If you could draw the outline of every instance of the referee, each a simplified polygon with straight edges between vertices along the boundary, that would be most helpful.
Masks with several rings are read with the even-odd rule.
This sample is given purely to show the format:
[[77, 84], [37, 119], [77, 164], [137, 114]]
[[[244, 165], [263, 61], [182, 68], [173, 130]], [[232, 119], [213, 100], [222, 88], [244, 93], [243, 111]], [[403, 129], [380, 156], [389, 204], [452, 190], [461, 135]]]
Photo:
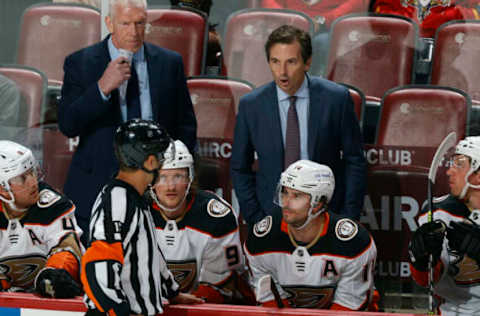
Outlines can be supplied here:
[[164, 159], [163, 155], [171, 141], [164, 128], [152, 121], [135, 119], [122, 124], [116, 131], [114, 147], [120, 168], [117, 176], [104, 186], [94, 204], [90, 221], [90, 244], [82, 259], [82, 271], [81, 278], [86, 294], [87, 315], [107, 315], [128, 316], [132, 314], [153, 315], [163, 312], [162, 298], [168, 298], [174, 303], [202, 303], [203, 300], [193, 295], [179, 292], [179, 288], [167, 266], [155, 237], [155, 230], [149, 208], [149, 204], [143, 196], [149, 184], [154, 182]]

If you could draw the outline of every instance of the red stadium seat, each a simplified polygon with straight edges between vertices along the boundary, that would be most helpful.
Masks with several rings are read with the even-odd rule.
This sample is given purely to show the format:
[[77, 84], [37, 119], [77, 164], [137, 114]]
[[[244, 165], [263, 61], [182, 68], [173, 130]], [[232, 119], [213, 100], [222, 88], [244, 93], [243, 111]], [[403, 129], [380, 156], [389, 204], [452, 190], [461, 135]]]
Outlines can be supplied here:
[[60, 84], [63, 80], [63, 65], [65, 57], [73, 52], [97, 42], [100, 40], [101, 17], [98, 9], [90, 6], [76, 4], [52, 3], [44, 3], [34, 5], [26, 9], [23, 15], [20, 33], [17, 55], [17, 63], [34, 67], [44, 72], [47, 76], [50, 84]]
[[347, 87], [348, 88], [354, 104], [354, 110], [360, 125], [361, 126], [362, 126], [362, 122], [363, 116], [365, 109], [366, 100], [365, 96], [361, 90], [353, 86], [346, 84], [340, 83], [343, 85]]
[[460, 89], [466, 92], [471, 96], [473, 100], [480, 100], [480, 73], [476, 67], [479, 55], [478, 50], [480, 46], [480, 21], [453, 21], [444, 24], [437, 29], [433, 57], [433, 62], [431, 74], [431, 84], [437, 85], [448, 86]]
[[156, 45], [176, 51], [182, 56], [185, 69], [185, 76], [191, 76], [200, 75], [204, 73], [206, 52], [208, 37], [208, 24], [205, 14], [197, 10], [184, 8], [152, 8], [147, 10], [148, 22], [146, 30], [145, 40]]
[[192, 77], [187, 82], [198, 123], [197, 137], [202, 138], [219, 138], [232, 140], [236, 114], [240, 97], [249, 92], [254, 88], [250, 83], [243, 81], [232, 79], [209, 77]]
[[468, 120], [470, 113], [471, 101], [469, 96], [462, 91], [454, 88], [423, 85], [410, 85], [389, 90], [382, 99], [381, 111], [376, 140], [376, 145], [437, 147], [446, 135], [452, 131], [457, 132], [457, 139], [463, 139], [469, 132]]
[[19, 88], [24, 98], [27, 109], [21, 109], [21, 121], [25, 127], [31, 128], [35, 127], [39, 127], [42, 121], [42, 111], [44, 107], [45, 97], [47, 90], [47, 78], [43, 73], [31, 67], [16, 65], [0, 65], [0, 73], [15, 82]]
[[228, 76], [234, 78], [246, 80], [257, 86], [264, 84], [272, 80], [272, 76], [267, 61], [264, 47], [269, 34], [278, 27], [285, 24], [293, 25], [308, 32], [313, 33], [313, 22], [306, 14], [295, 11], [283, 9], [245, 9], [234, 13], [228, 17], [226, 24], [226, 29], [224, 37], [224, 58]]
[[198, 167], [197, 172], [199, 185], [203, 189], [217, 190], [221, 188], [223, 192], [223, 196], [227, 201], [231, 202], [231, 193], [232, 187], [230, 179], [229, 165], [229, 161], [235, 123], [235, 117], [236, 111], [240, 97], [253, 89], [252, 85], [243, 81], [224, 78], [219, 77], [215, 78], [209, 77], [194, 77], [187, 81], [198, 124], [197, 136], [199, 137], [200, 153], [202, 157], [197, 163]]
[[78, 142], [78, 138], [70, 139], [63, 135], [59, 130], [57, 124], [50, 124], [43, 127], [43, 167], [45, 171], [45, 181], [58, 190], [63, 192], [63, 187], [67, 177], [68, 171], [76, 145]]
[[418, 36], [418, 26], [408, 19], [403, 17], [375, 14], [363, 15], [355, 14], [339, 18], [332, 25], [329, 54], [327, 68], [327, 76], [329, 80], [350, 84], [359, 88], [368, 96], [381, 97], [388, 89], [398, 86], [412, 83], [414, 71], [415, 44]]

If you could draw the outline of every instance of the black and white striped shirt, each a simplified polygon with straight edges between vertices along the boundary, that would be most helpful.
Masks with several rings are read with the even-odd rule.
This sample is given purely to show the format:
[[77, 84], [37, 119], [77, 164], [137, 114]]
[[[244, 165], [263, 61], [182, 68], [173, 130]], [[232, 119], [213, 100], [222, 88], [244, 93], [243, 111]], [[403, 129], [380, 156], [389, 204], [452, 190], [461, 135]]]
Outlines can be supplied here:
[[97, 308], [102, 311], [107, 312], [113, 309], [116, 315], [128, 315], [132, 314], [153, 315], [163, 312], [162, 298], [170, 298], [177, 295], [179, 287], [168, 268], [155, 237], [155, 229], [149, 208], [149, 204], [132, 186], [118, 179], [114, 179], [102, 189], [94, 205], [90, 222], [90, 238], [91, 242], [82, 260], [82, 269], [84, 274], [82, 281], [87, 295], [85, 301], [89, 309]]

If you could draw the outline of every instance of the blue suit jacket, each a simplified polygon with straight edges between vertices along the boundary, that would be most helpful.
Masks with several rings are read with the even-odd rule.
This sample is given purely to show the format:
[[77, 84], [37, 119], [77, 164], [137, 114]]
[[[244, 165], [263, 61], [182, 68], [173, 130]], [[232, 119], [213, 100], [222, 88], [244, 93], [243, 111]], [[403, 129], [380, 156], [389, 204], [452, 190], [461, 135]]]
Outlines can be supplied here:
[[[235, 130], [231, 162], [231, 171], [234, 188], [239, 202], [242, 215], [247, 222], [254, 223], [267, 215], [279, 210], [273, 203], [274, 193], [281, 173], [284, 169], [284, 146], [281, 130], [278, 100], [275, 83], [271, 82], [244, 96], [240, 101]], [[357, 219], [363, 206], [366, 183], [366, 163], [363, 151], [362, 137], [350, 95], [346, 88], [325, 79], [307, 76], [309, 83], [310, 102], [308, 128], [308, 151], [309, 159], [329, 166], [334, 172], [336, 184], [334, 195], [330, 203], [330, 210]], [[258, 155], [258, 171], [254, 172], [252, 166], [255, 150]]]
[[[76, 52], [66, 58], [64, 65], [64, 80], [62, 90], [62, 97], [58, 112], [59, 128], [68, 137], [80, 136], [80, 141], [72, 160], [64, 190], [65, 194], [71, 198], [77, 207], [77, 217], [88, 220], [92, 206], [97, 194], [110, 177], [115, 174], [118, 169], [118, 163], [114, 155], [113, 142], [115, 129], [122, 123], [118, 89], [113, 91], [108, 102], [102, 99], [97, 83], [110, 61], [107, 38], [101, 42]], [[153, 118], [167, 129], [172, 138], [182, 140], [190, 150], [194, 149], [196, 142], [196, 131], [197, 125], [190, 96], [187, 88], [181, 56], [174, 52], [145, 43], [145, 55], [147, 63]]]

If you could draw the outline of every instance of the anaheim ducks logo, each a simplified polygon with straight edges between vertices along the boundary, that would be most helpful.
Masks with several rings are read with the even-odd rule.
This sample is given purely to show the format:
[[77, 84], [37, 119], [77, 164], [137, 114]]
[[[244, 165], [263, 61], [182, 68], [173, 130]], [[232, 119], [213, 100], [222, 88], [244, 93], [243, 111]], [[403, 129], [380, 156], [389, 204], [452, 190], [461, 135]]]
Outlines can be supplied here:
[[0, 275], [5, 275], [12, 283], [10, 285], [23, 288], [28, 288], [32, 286], [35, 278], [39, 271], [44, 267], [46, 260], [45, 256], [39, 255], [29, 255], [31, 256], [19, 257], [14, 257], [6, 258], [0, 261]]
[[318, 309], [327, 308], [331, 305], [335, 291], [335, 287], [318, 287], [296, 286], [281, 286], [289, 295], [288, 300], [291, 306], [297, 308], [314, 308]]
[[210, 216], [218, 218], [226, 216], [230, 211], [230, 208], [228, 207], [224, 204], [214, 199], [210, 200], [207, 206], [207, 211]]
[[358, 232], [358, 228], [357, 224], [353, 221], [349, 219], [345, 218], [338, 221], [335, 227], [335, 231], [337, 238], [343, 241], [347, 241], [350, 240], [355, 237]]
[[169, 269], [172, 273], [174, 277], [176, 282], [180, 285], [180, 291], [185, 292], [189, 292], [192, 288], [196, 281], [196, 260], [190, 261], [168, 261], [167, 265]]
[[254, 235], [258, 237], [262, 237], [268, 234], [270, 231], [272, 227], [272, 216], [268, 215], [270, 216], [267, 216], [260, 221], [255, 224], [253, 229]]
[[37, 203], [38, 207], [42, 208], [46, 208], [52, 205], [56, 202], [61, 199], [61, 196], [55, 192], [51, 190], [47, 189], [43, 189], [39, 194], [39, 199]]

